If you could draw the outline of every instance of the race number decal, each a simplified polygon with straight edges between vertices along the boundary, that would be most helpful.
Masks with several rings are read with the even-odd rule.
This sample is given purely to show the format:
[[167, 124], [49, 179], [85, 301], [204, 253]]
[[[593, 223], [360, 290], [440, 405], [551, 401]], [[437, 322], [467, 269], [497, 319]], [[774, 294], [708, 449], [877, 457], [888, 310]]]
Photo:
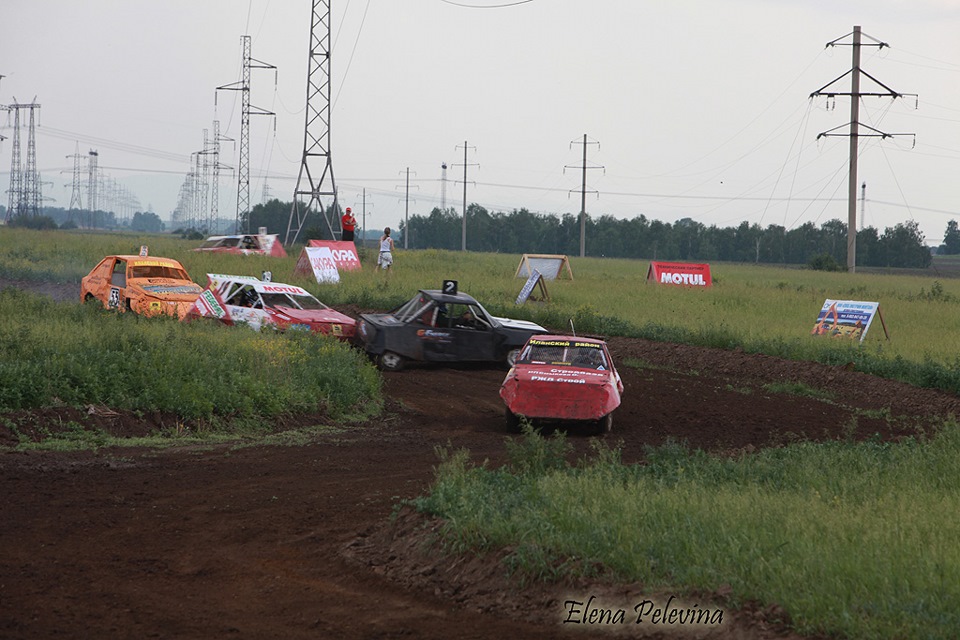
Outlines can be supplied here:
[[458, 281], [450, 280], [444, 280], [442, 287], [442, 293], [449, 295], [456, 295], [458, 290]]
[[115, 309], [120, 308], [120, 289], [113, 287], [111, 287], [108, 300], [108, 308]]

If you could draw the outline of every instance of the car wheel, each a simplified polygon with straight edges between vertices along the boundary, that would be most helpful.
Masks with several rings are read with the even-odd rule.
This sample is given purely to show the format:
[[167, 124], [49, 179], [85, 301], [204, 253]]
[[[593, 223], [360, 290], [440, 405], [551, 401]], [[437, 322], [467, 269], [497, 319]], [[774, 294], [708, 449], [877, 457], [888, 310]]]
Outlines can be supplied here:
[[505, 411], [505, 419], [508, 432], [513, 433], [520, 433], [521, 429], [521, 424], [520, 417], [512, 412], [508, 407]]
[[387, 351], [380, 355], [378, 362], [380, 369], [386, 371], [400, 371], [404, 368], [405, 360], [402, 356], [393, 352]]
[[515, 348], [517, 349], [512, 349], [507, 352], [505, 358], [505, 363], [508, 368], [512, 368], [515, 364], [520, 353], [520, 348]]
[[597, 435], [603, 435], [607, 433], [611, 432], [612, 428], [613, 416], [612, 418], [612, 412], [598, 420], [594, 434]]

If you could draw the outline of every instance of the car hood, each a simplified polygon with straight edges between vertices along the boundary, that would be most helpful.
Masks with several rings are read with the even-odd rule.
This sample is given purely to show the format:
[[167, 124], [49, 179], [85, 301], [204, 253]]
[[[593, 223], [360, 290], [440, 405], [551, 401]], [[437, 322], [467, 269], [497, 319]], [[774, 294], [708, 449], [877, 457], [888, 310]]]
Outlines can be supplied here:
[[143, 281], [137, 281], [130, 283], [131, 288], [140, 290], [144, 294], [161, 300], [176, 301], [193, 301], [203, 290], [199, 285], [178, 280], [161, 278], [151, 278]]
[[508, 318], [502, 317], [492, 316], [494, 320], [498, 322], [502, 326], [507, 328], [531, 331], [546, 332], [547, 330], [543, 327], [533, 322], [529, 321]]
[[285, 316], [289, 317], [293, 322], [300, 323], [319, 323], [347, 325], [352, 326], [356, 324], [355, 320], [346, 315], [332, 309], [301, 310], [282, 306], [272, 310], [280, 317]]

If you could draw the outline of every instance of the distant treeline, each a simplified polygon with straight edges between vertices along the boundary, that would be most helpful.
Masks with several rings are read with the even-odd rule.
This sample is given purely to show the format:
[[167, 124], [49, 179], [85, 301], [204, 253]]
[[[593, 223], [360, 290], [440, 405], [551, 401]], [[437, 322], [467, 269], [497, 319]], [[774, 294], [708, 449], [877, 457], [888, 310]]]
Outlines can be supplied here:
[[[847, 252], [847, 225], [839, 220], [829, 220], [818, 227], [809, 222], [790, 230], [778, 225], [761, 226], [744, 222], [735, 227], [706, 226], [687, 217], [672, 224], [650, 219], [643, 215], [625, 220], [606, 215], [595, 218], [587, 216], [585, 224], [585, 254], [591, 256], [690, 261], [726, 261], [783, 264], [805, 264], [815, 261], [821, 265], [845, 265]], [[566, 214], [562, 216], [535, 214], [525, 209], [492, 213], [474, 203], [467, 208], [467, 249], [474, 251], [513, 253], [549, 253], [580, 255], [580, 224], [578, 215]], [[864, 266], [926, 268], [933, 259], [917, 222], [909, 221], [881, 231], [870, 226], [857, 233], [857, 264]], [[414, 215], [409, 218], [409, 247], [459, 250], [462, 242], [462, 218], [454, 211], [435, 208], [428, 216]]]
[[[792, 229], [773, 224], [763, 227], [745, 221], [734, 227], [707, 226], [688, 217], [671, 224], [640, 215], [628, 220], [606, 215], [595, 218], [587, 215], [585, 225], [585, 252], [587, 256], [688, 261], [723, 261], [780, 264], [814, 264], [818, 269], [843, 268], [847, 261], [847, 224], [834, 218], [818, 226], [809, 222]], [[467, 207], [467, 250], [500, 253], [548, 253], [580, 255], [580, 222], [577, 214], [535, 214], [525, 209], [493, 213], [475, 203]], [[927, 268], [933, 259], [917, 222], [910, 220], [881, 231], [869, 226], [857, 232], [857, 266]], [[408, 248], [460, 250], [462, 241], [462, 218], [455, 210], [434, 208], [429, 215], [410, 215]], [[286, 233], [292, 203], [275, 200], [254, 206], [240, 227], [254, 230], [264, 226], [272, 233]], [[58, 225], [104, 228], [119, 227], [113, 213], [74, 211], [44, 207], [42, 215]], [[330, 238], [329, 229], [318, 213], [309, 214], [299, 240]], [[128, 228], [135, 231], [160, 232], [165, 226], [154, 212], [135, 213]], [[960, 231], [953, 220], [946, 229], [943, 253], [960, 252]], [[404, 245], [405, 225], [401, 220], [392, 234], [399, 247]], [[369, 236], [383, 231], [367, 229]]]

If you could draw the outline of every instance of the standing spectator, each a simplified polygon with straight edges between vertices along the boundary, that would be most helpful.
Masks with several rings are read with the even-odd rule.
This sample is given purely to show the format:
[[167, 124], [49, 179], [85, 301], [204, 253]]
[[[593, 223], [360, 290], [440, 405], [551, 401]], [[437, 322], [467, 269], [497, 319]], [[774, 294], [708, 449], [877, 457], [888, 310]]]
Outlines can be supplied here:
[[342, 241], [354, 241], [354, 234], [357, 221], [353, 215], [350, 207], [347, 207], [341, 219], [342, 233]]
[[388, 274], [393, 262], [392, 253], [394, 246], [394, 242], [390, 235], [391, 231], [388, 226], [379, 240], [379, 250], [378, 265]]

